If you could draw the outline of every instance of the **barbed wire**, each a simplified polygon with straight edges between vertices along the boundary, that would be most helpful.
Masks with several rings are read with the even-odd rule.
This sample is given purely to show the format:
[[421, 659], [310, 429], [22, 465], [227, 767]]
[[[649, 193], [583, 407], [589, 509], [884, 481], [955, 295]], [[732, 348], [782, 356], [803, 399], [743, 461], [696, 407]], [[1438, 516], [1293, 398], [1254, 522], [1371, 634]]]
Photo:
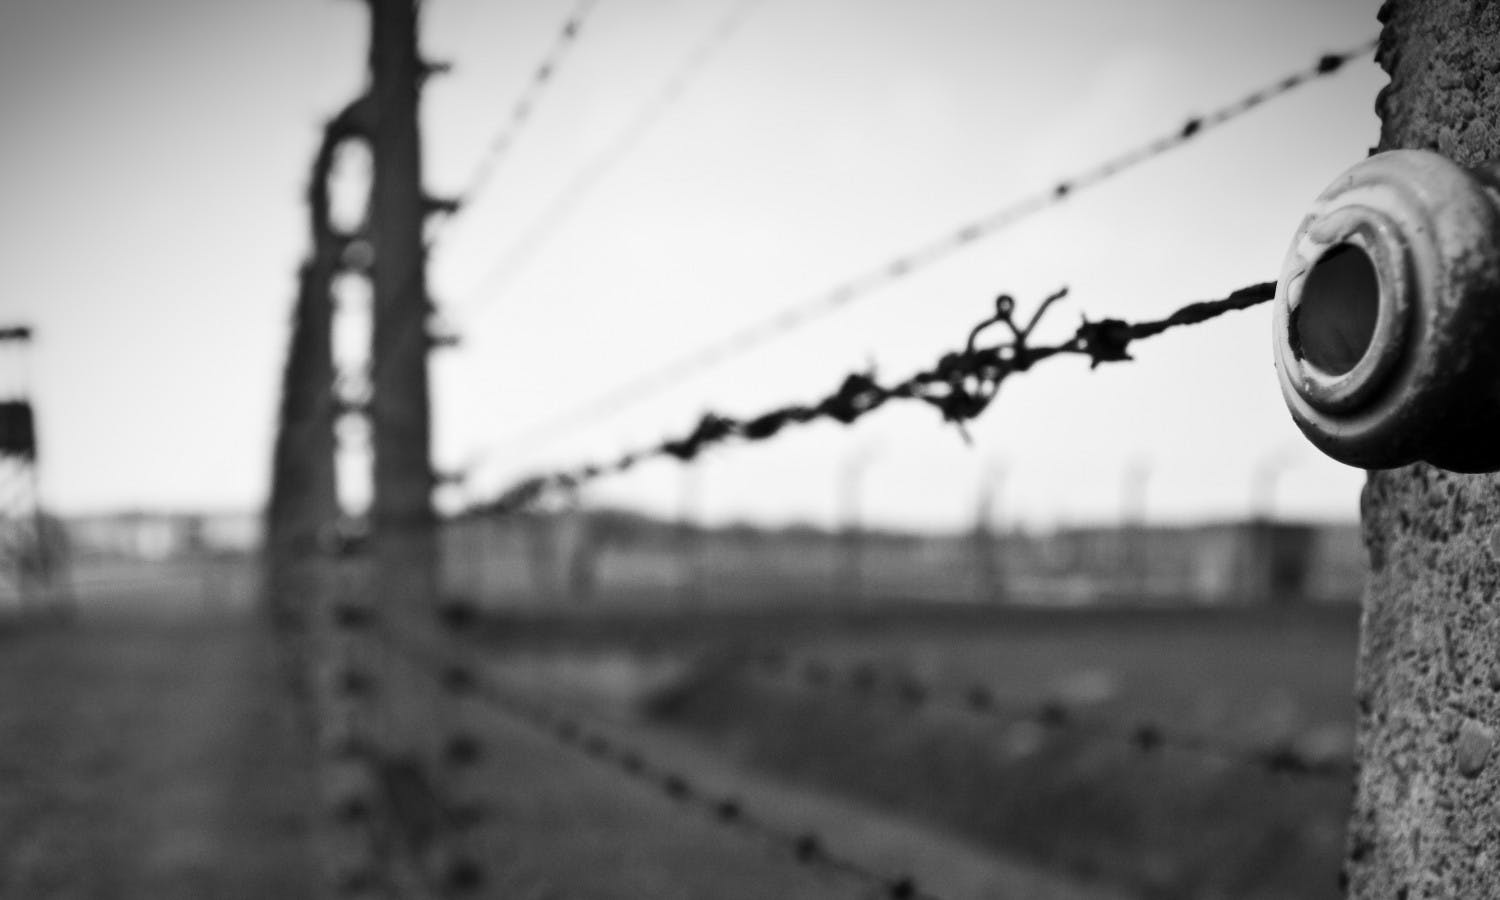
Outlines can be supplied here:
[[819, 658], [794, 659], [783, 651], [760, 653], [753, 661], [760, 672], [792, 680], [808, 687], [829, 691], [842, 686], [865, 700], [887, 699], [912, 711], [931, 705], [977, 717], [1030, 723], [1054, 731], [1076, 731], [1120, 742], [1145, 756], [1171, 749], [1277, 775], [1347, 782], [1354, 772], [1351, 760], [1305, 753], [1289, 740], [1261, 747], [1250, 747], [1200, 734], [1178, 732], [1154, 720], [1122, 722], [1087, 712], [1055, 698], [1029, 703], [1005, 698], [980, 681], [963, 688], [940, 688], [907, 672], [891, 672], [866, 659], [842, 667]]
[[[509, 116], [482, 153], [479, 161], [457, 195], [440, 200], [429, 198], [430, 212], [443, 214], [430, 224], [424, 238], [425, 251], [430, 256], [441, 237], [470, 206], [492, 177], [528, 122], [542, 93], [553, 81], [557, 71], [573, 46], [599, 0], [579, 0], [534, 71], [512, 108]], [[438, 346], [457, 343], [457, 337], [432, 331], [433, 321], [439, 311], [429, 295], [426, 299], [432, 313], [421, 327], [408, 327], [392, 341], [392, 355], [399, 355], [415, 340], [421, 339]], [[327, 126], [320, 158], [351, 136], [349, 127], [339, 122], [339, 118], [348, 116], [347, 110]], [[401, 284], [398, 295], [419, 289], [426, 295], [426, 264], [413, 271]], [[326, 188], [327, 174], [315, 164], [312, 195], [316, 198]], [[379, 359], [366, 364], [359, 377], [367, 383], [373, 383], [380, 370]], [[320, 415], [339, 402], [336, 391], [331, 390], [314, 409]], [[357, 235], [341, 236], [345, 239], [368, 236], [362, 227]], [[428, 72], [445, 71], [445, 66], [431, 65]], [[315, 218], [327, 219], [326, 214], [314, 209]]]
[[456, 199], [455, 215], [459, 214], [475, 200], [513, 147], [530, 118], [540, 96], [553, 83], [555, 74], [573, 46], [599, 0], [580, 0], [566, 20], [515, 102], [505, 123], [490, 141], [477, 165]]
[[[611, 461], [527, 477], [501, 492], [494, 500], [474, 506], [475, 511], [506, 512], [525, 508], [552, 490], [570, 490], [607, 475], [624, 472], [649, 459], [663, 456], [691, 462], [706, 448], [732, 440], [759, 442], [774, 437], [789, 425], [804, 425], [824, 419], [848, 425], [895, 399], [918, 401], [937, 409], [945, 421], [960, 426], [981, 414], [992, 402], [1004, 380], [1046, 359], [1068, 355], [1087, 356], [1093, 368], [1105, 362], [1130, 361], [1130, 343], [1157, 335], [1173, 328], [1198, 324], [1218, 316], [1269, 301], [1275, 294], [1275, 282], [1264, 282], [1241, 288], [1220, 299], [1194, 302], [1161, 319], [1132, 323], [1116, 319], [1084, 320], [1069, 339], [1050, 345], [1033, 345], [1029, 340], [1050, 308], [1068, 293], [1065, 288], [1044, 299], [1024, 326], [1015, 319], [1015, 302], [1008, 294], [997, 298], [994, 313], [971, 328], [964, 349], [943, 355], [935, 365], [890, 386], [879, 384], [873, 371], [846, 375], [838, 389], [813, 404], [785, 406], [744, 419], [709, 412], [685, 435], [621, 455]], [[997, 325], [1009, 332], [1010, 340], [988, 347], [976, 346], [981, 334]]]
[[1057, 181], [1045, 189], [961, 225], [927, 243], [878, 264], [827, 289], [784, 308], [763, 319], [627, 381], [608, 392], [527, 429], [505, 441], [503, 446], [532, 445], [631, 405], [772, 340], [848, 306], [937, 263], [986, 238], [1109, 179], [1179, 147], [1303, 85], [1338, 72], [1351, 60], [1374, 50], [1374, 38], [1346, 51], [1322, 55], [1317, 61], [1206, 114], [1190, 116], [1170, 132]]
[[[850, 279], [828, 291], [629, 382], [587, 404], [528, 431], [504, 445], [550, 436], [607, 412], [617, 410], [857, 300], [924, 267], [935, 263], [961, 248], [1066, 198], [1082, 187], [1089, 187], [1184, 143], [1314, 79], [1335, 73], [1350, 59], [1370, 50], [1372, 41], [1347, 51], [1323, 55], [1316, 63], [1206, 115], [1188, 118], [1179, 129], [1154, 141], [1106, 161], [1029, 198], [954, 230], [947, 236]], [[595, 160], [602, 168], [597, 176], [581, 176], [574, 185], [602, 177], [614, 163], [601, 161], [627, 151], [686, 88], [692, 76], [731, 35], [757, 0], [742, 0], [698, 48], [656, 99], [614, 145], [618, 152]], [[408, 328], [394, 339], [396, 347], [405, 347], [414, 339], [435, 340], [425, 326]], [[494, 451], [485, 451], [471, 457], [461, 469], [468, 473]], [[380, 359], [369, 364], [365, 378], [372, 381], [382, 365]], [[331, 389], [319, 402], [331, 407], [337, 399]]]
[[589, 160], [552, 200], [550, 204], [481, 280], [468, 306], [477, 306], [498, 295], [499, 287], [520, 272], [547, 244], [556, 232], [591, 193], [646, 136], [680, 98], [717, 52], [725, 46], [760, 0], [736, 0], [715, 26], [688, 54], [655, 95], [639, 107], [635, 115], [605, 148]]
[[[636, 118], [603, 155], [598, 156], [558, 197], [539, 222], [555, 218], [560, 222], [570, 210], [652, 127], [688, 87], [692, 79], [721, 45], [727, 42], [751, 8], [762, 0], [739, 0], [707, 38], [694, 49], [659, 94], [643, 107]], [[436, 346], [452, 346], [462, 339], [433, 330], [438, 310], [427, 285], [425, 264], [401, 283], [400, 294], [419, 289], [425, 296], [431, 313], [419, 326], [411, 324], [393, 337], [388, 351], [365, 363], [359, 377], [373, 385], [387, 358], [399, 356], [417, 340]], [[447, 215], [437, 220], [423, 242], [429, 254], [455, 215], [464, 210], [499, 162], [482, 162], [470, 180], [470, 186], [458, 198], [434, 203], [434, 210]], [[584, 14], [591, 11], [599, 0], [583, 0], [564, 26], [557, 43], [569, 47], [582, 27]], [[331, 388], [320, 396], [311, 414], [323, 415], [339, 403], [335, 391]], [[543, 70], [548, 74], [540, 79], [549, 82], [557, 64], [544, 60], [533, 79], [534, 85]], [[556, 226], [537, 224], [530, 234]], [[498, 153], [502, 155], [514, 141], [513, 135]], [[504, 131], [491, 146], [502, 142]], [[523, 117], [530, 118], [530, 103]], [[527, 100], [524, 94], [517, 108]], [[555, 45], [552, 54], [560, 53]]]
[[[746, 419], [706, 413], [688, 433], [612, 460], [528, 478], [506, 490], [483, 508], [502, 511], [524, 507], [552, 489], [568, 489], [660, 456], [689, 461], [719, 442], [769, 440], [787, 427], [827, 419], [848, 425], [893, 400], [922, 401], [959, 428], [988, 409], [1006, 378], [1053, 356], [1086, 355], [1092, 365], [1128, 360], [1130, 343], [1264, 302], [1274, 295], [1275, 284], [1262, 282], [1217, 299], [1190, 304], [1162, 319], [1132, 323], [1114, 319], [1084, 322], [1060, 344], [1033, 345], [1033, 333], [1066, 289], [1047, 297], [1023, 324], [1010, 297], [999, 297], [994, 312], [971, 329], [962, 350], [946, 354], [935, 365], [893, 385], [880, 384], [873, 372], [850, 373], [836, 390], [811, 405], [787, 405]], [[1339, 70], [1353, 52], [1323, 56], [1316, 65], [1204, 117], [1190, 119], [1176, 132], [1055, 185], [1051, 190], [972, 223], [707, 348], [631, 383], [598, 402], [612, 409], [843, 307], [1074, 193], [1161, 154], [1304, 83]], [[875, 887], [886, 897], [937, 899], [908, 876], [884, 874], [831, 850], [815, 831], [787, 831], [750, 812], [738, 796], [699, 787], [682, 772], [649, 760], [638, 747], [587, 724], [579, 717], [515, 695], [470, 668], [455, 668], [454, 655], [417, 653], [422, 666], [456, 694], [470, 681], [491, 706], [595, 760], [659, 790], [679, 804], [788, 853], [801, 865], [837, 872]], [[1127, 724], [1105, 722], [1053, 700], [1032, 708], [1002, 700], [982, 685], [972, 686], [950, 705], [976, 714], [1003, 715], [1053, 729], [1071, 728], [1123, 739], [1145, 754], [1169, 747], [1220, 757], [1271, 772], [1322, 777], [1348, 777], [1348, 764], [1310, 758], [1290, 744], [1261, 749], [1229, 746], [1200, 736], [1178, 734], [1150, 722]], [[690, 80], [732, 33], [755, 0], [743, 0], [613, 146], [566, 189], [509, 257], [510, 275], [544, 244], [592, 187], [606, 175], [687, 88]], [[450, 206], [457, 213], [482, 190], [529, 117], [535, 100], [597, 0], [583, 0], [514, 108], [508, 124], [487, 150], [463, 197]], [[913, 708], [934, 700], [935, 688], [908, 675], [893, 683], [896, 695]], [[357, 670], [342, 671], [336, 687], [352, 696], [370, 694], [373, 682]], [[836, 674], [825, 661], [809, 661], [801, 669], [804, 683], [830, 686]], [[885, 683], [874, 669], [846, 677], [855, 688], [873, 697]], [[980, 347], [980, 337], [996, 326], [1009, 332], [1009, 341]], [[387, 348], [428, 336], [427, 328], [408, 327]], [[420, 265], [399, 291], [425, 290]], [[368, 364], [373, 374], [393, 355], [387, 352]], [[402, 651], [416, 650], [387, 633], [386, 640]], [[320, 401], [337, 402], [332, 388]]]
[[479, 747], [462, 728], [448, 727], [436, 759], [420, 763], [403, 748], [393, 753], [388, 743], [394, 719], [388, 718], [397, 676], [374, 650], [375, 627], [389, 611], [347, 581], [326, 582], [313, 588], [314, 607], [302, 624], [292, 664], [301, 666], [294, 687], [305, 706], [322, 770], [330, 828], [344, 832], [343, 849], [355, 851], [334, 880], [337, 890], [350, 896], [378, 895], [419, 900], [473, 896], [487, 881], [480, 855], [470, 852], [470, 830], [485, 823], [483, 813], [446, 787], [444, 775], [459, 765], [469, 765]]
[[[834, 850], [816, 830], [791, 831], [777, 826], [750, 810], [740, 796], [703, 787], [677, 768], [652, 761], [644, 750], [587, 722], [583, 716], [534, 700], [524, 698], [500, 685], [493, 677], [468, 668], [464, 676], [464, 689], [485, 702], [490, 708], [572, 750], [635, 781], [657, 790], [683, 808], [698, 811], [714, 823], [759, 840], [778, 853], [788, 854], [797, 864], [839, 874], [863, 883], [891, 900], [942, 900], [938, 896], [920, 887], [912, 875], [880, 872]], [[383, 628], [379, 634], [389, 646], [446, 683], [452, 680], [452, 663], [439, 654], [429, 652]]]

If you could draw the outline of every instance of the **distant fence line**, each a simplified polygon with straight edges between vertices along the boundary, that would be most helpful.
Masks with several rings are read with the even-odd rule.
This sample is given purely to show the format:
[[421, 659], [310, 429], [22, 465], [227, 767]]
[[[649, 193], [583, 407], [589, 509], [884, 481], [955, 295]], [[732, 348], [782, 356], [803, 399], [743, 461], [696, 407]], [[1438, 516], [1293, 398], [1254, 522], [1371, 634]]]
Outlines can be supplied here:
[[[451, 590], [490, 606], [629, 602], [654, 597], [654, 605], [765, 603], [768, 596], [783, 594], [839, 601], [840, 582], [852, 564], [860, 567], [862, 599], [1065, 605], [1096, 603], [1144, 604], [1157, 603], [1235, 604], [1354, 602], [1364, 575], [1364, 555], [1357, 526], [1246, 521], [1192, 526], [1063, 529], [1049, 534], [1014, 533], [923, 535], [871, 531], [856, 535], [811, 529], [687, 528], [671, 522], [586, 510], [506, 518], [472, 517], [449, 521], [440, 529], [445, 550], [444, 580]], [[686, 593], [690, 580], [713, 585], [713, 590], [694, 600]]]

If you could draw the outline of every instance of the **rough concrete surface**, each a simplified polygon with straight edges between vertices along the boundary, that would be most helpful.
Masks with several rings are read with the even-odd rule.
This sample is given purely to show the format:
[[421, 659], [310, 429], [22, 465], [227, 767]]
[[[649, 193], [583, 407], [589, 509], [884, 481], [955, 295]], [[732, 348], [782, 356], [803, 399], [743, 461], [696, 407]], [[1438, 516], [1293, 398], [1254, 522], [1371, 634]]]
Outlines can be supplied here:
[[[1500, 731], [1500, 625], [1495, 606], [1500, 580], [1500, 478], [1487, 475], [1455, 475], [1422, 465], [1371, 474], [1362, 499], [1365, 538], [1372, 564], [1363, 618], [1357, 690], [1360, 777], [1348, 838], [1345, 873], [1348, 895], [1354, 899], [1500, 898], [1500, 757], [1494, 744]], [[1392, 80], [1376, 102], [1383, 124], [1379, 150], [1427, 147], [1470, 167], [1500, 156], [1500, 5], [1491, 0], [1389, 0], [1380, 13], [1385, 25], [1378, 58]]]

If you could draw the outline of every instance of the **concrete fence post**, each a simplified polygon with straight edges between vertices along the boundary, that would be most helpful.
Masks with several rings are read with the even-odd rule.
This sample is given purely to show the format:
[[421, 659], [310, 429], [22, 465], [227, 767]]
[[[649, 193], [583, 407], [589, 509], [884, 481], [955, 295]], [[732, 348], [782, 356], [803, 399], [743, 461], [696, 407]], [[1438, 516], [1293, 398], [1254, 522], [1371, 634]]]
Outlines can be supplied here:
[[[1359, 773], [1343, 878], [1353, 900], [1500, 897], [1500, 672], [1500, 476], [1455, 474], [1421, 464], [1370, 474], [1362, 498], [1362, 519], [1370, 569], [1364, 600], [1357, 683]], [[1500, 156], [1500, 4], [1490, 0], [1388, 0], [1380, 14], [1384, 29], [1377, 59], [1392, 79], [1376, 102], [1383, 123], [1379, 149], [1420, 148], [1435, 150], [1468, 167]]]

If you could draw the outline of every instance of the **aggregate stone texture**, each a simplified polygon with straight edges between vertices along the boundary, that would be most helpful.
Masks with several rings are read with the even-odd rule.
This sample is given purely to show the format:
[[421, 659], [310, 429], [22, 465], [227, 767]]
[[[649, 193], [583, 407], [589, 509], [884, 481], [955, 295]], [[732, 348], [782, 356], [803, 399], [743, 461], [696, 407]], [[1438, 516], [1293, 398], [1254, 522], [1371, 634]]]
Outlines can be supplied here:
[[[1500, 731], [1500, 623], [1496, 607], [1500, 586], [1500, 478], [1490, 475], [1458, 475], [1422, 465], [1370, 474], [1361, 501], [1371, 572], [1365, 596], [1357, 688], [1359, 776], [1343, 877], [1352, 900], [1500, 897], [1500, 756], [1494, 747]], [[1433, 148], [1467, 167], [1500, 157], [1500, 4], [1489, 0], [1388, 0], [1379, 13], [1384, 26], [1377, 60], [1391, 78], [1375, 103], [1383, 125], [1378, 149]]]
[[1357, 899], [1500, 898], [1500, 756], [1494, 747], [1500, 728], [1500, 633], [1494, 600], [1500, 589], [1500, 493], [1495, 477], [1448, 474], [1425, 465], [1371, 475], [1362, 498], [1372, 573], [1365, 600], [1357, 691], [1360, 776], [1348, 838], [1345, 872], [1349, 897]]
[[[1493, 475], [1458, 475], [1423, 464], [1370, 474], [1361, 503], [1371, 574], [1365, 598], [1356, 700], [1359, 710], [1359, 775], [1343, 877], [1352, 900], [1500, 897], [1500, 684], [1500, 623], [1496, 607], [1500, 586], [1500, 479]], [[1382, 122], [1379, 150], [1431, 148], [1469, 167], [1500, 156], [1500, 4], [1490, 0], [1387, 0], [1379, 14], [1385, 29], [1376, 58], [1392, 80], [1375, 103]]]

